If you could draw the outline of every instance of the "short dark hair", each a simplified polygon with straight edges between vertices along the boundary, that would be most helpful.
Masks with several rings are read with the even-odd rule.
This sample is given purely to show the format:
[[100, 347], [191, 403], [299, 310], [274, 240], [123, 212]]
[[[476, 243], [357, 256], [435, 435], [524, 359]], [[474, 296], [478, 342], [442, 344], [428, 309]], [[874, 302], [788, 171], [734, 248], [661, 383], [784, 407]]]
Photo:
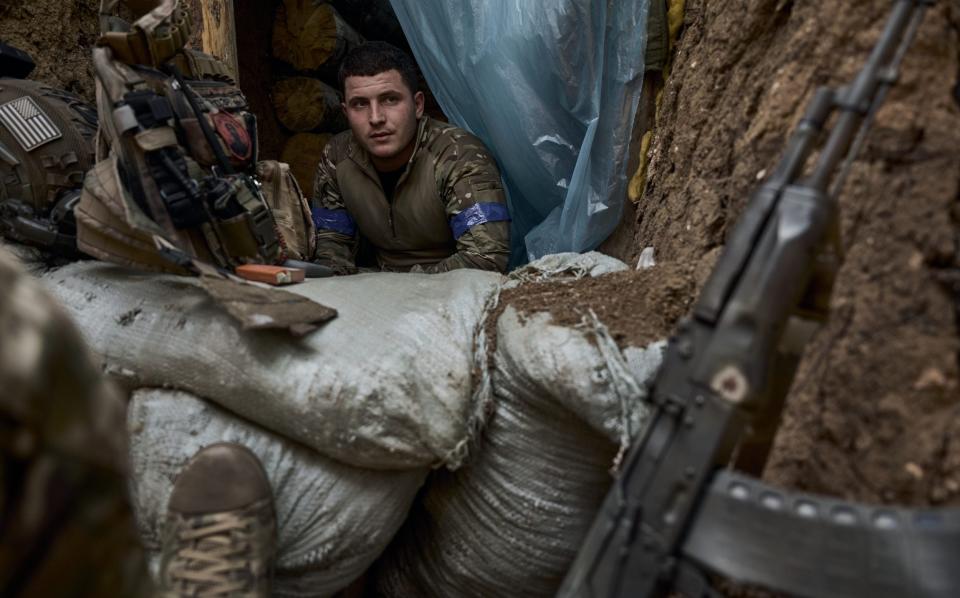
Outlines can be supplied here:
[[391, 70], [397, 70], [400, 74], [402, 79], [414, 95], [419, 89], [419, 71], [416, 64], [408, 54], [396, 47], [386, 42], [380, 41], [369, 41], [355, 47], [348, 52], [340, 66], [338, 75], [341, 91], [345, 91], [345, 81], [348, 76], [373, 76]]

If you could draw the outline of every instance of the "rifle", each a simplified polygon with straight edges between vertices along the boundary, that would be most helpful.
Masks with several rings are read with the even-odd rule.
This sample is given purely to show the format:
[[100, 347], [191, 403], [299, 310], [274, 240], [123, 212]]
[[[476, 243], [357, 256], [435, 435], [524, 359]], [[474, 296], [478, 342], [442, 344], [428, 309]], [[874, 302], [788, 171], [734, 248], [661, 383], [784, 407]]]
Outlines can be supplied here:
[[[960, 596], [960, 568], [953, 562], [960, 553], [960, 510], [918, 510], [872, 507], [778, 490], [744, 474], [727, 469], [731, 464], [758, 474], [765, 462], [804, 346], [828, 315], [831, 289], [841, 261], [837, 194], [875, 115], [932, 0], [897, 0], [880, 38], [860, 72], [847, 87], [817, 90], [775, 170], [755, 193], [731, 232], [727, 245], [689, 316], [678, 324], [650, 396], [655, 409], [645, 431], [632, 446], [558, 594], [563, 598], [661, 597], [675, 591], [693, 597], [719, 595], [709, 586], [710, 573], [799, 596]], [[803, 171], [815, 147], [823, 147], [808, 174]], [[837, 117], [822, 146], [817, 145], [832, 114]]]

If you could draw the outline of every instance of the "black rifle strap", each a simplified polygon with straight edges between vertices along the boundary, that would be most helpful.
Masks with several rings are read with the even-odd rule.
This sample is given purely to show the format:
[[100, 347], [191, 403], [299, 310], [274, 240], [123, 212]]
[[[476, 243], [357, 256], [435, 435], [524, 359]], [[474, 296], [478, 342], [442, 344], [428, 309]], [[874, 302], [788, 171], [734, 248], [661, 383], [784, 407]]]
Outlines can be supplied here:
[[682, 548], [684, 558], [707, 570], [733, 580], [797, 596], [863, 598], [882, 596], [905, 596], [943, 598], [956, 596], [960, 583], [960, 567], [956, 566], [960, 549], [960, 509], [909, 509], [868, 506], [819, 496], [785, 492], [747, 476], [723, 470], [714, 477]]
[[206, 119], [204, 114], [193, 95], [192, 90], [187, 84], [177, 66], [171, 62], [165, 65], [165, 67], [175, 79], [190, 107], [196, 116], [199, 125], [204, 136], [224, 174], [234, 174], [235, 171], [224, 152], [216, 136], [211, 129]]

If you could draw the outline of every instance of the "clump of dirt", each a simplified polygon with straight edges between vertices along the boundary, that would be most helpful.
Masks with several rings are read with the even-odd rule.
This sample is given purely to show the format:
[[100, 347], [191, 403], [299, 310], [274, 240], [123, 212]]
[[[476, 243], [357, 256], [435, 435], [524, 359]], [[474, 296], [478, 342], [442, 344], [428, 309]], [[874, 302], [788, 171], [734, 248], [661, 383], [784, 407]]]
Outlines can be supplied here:
[[38, 66], [29, 78], [43, 81], [55, 87], [67, 90], [92, 103], [94, 99], [94, 88], [90, 55], [93, 46], [99, 34], [99, 0], [1, 0], [0, 5], [0, 39], [30, 54]]
[[[553, 324], [561, 326], [576, 326], [592, 313], [607, 327], [612, 337], [621, 348], [629, 346], [642, 347], [650, 343], [667, 337], [677, 320], [689, 311], [695, 285], [693, 273], [687, 268], [676, 265], [660, 265], [641, 271], [624, 271], [591, 278], [528, 283], [502, 292], [497, 309], [488, 320], [488, 326], [493, 327], [500, 313], [508, 306], [512, 306], [521, 316], [541, 312], [551, 313]], [[488, 327], [491, 345], [495, 345], [495, 331]]]
[[[960, 114], [950, 91], [960, 71], [960, 2], [953, 0], [932, 7], [903, 65], [901, 79], [888, 98], [840, 197], [846, 258], [835, 287], [831, 320], [808, 348], [789, 399], [785, 419], [765, 478], [783, 486], [873, 502], [921, 504], [960, 504], [960, 336], [957, 313], [960, 285], [960, 203]], [[745, 204], [751, 189], [774, 167], [788, 135], [818, 85], [844, 85], [863, 64], [893, 3], [875, 0], [842, 5], [822, 0], [735, 0], [724, 3], [688, 0], [685, 25], [656, 125], [645, 194], [638, 205], [635, 248], [654, 247], [659, 261], [700, 265], [715, 258], [728, 229]]]

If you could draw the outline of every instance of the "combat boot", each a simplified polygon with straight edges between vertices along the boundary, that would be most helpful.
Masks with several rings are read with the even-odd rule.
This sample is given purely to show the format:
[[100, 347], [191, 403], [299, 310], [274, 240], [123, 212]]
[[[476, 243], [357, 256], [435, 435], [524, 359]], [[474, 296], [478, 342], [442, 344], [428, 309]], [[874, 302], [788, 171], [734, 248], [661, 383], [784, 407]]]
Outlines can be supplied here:
[[160, 576], [161, 595], [165, 597], [184, 596], [232, 596], [255, 597], [268, 596], [275, 550], [275, 519], [271, 489], [265, 472], [257, 457], [246, 448], [236, 444], [220, 443], [205, 448], [194, 456], [177, 478], [170, 498], [164, 537]]

